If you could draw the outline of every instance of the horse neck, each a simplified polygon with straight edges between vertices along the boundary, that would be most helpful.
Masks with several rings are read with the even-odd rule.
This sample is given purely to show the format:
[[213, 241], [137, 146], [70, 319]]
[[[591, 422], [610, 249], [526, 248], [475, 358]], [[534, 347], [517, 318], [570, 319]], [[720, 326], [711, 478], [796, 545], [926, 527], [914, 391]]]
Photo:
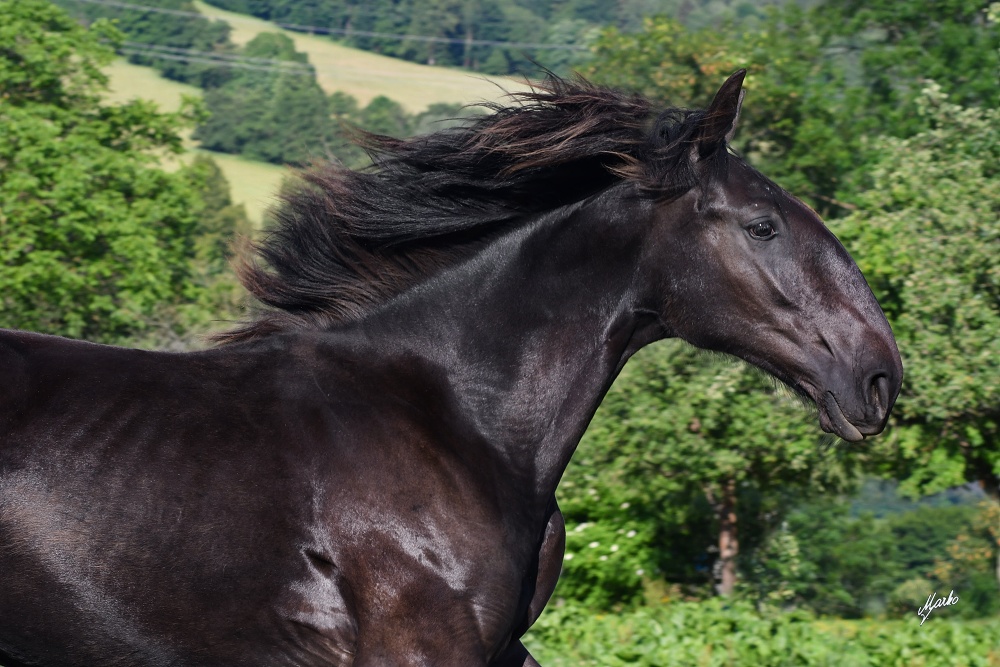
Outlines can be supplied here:
[[434, 376], [445, 378], [447, 395], [453, 397], [455, 414], [473, 427], [478, 445], [490, 448], [489, 455], [502, 461], [513, 482], [541, 503], [547, 503], [597, 407], [628, 356], [643, 345], [663, 336], [657, 325], [637, 311], [635, 300], [645, 218], [650, 216], [650, 204], [633, 196], [621, 185], [585, 202], [531, 220], [491, 242], [474, 256], [400, 296], [364, 323], [367, 335], [409, 359], [417, 357], [434, 369]]

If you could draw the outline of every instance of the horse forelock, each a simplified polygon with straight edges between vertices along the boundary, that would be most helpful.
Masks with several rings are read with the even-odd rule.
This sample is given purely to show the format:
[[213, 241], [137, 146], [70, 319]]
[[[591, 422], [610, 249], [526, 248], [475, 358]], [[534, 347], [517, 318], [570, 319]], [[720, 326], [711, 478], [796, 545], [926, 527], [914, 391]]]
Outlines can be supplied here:
[[371, 154], [373, 166], [357, 172], [333, 163], [317, 164], [299, 173], [298, 182], [281, 195], [270, 231], [241, 262], [238, 271], [241, 281], [258, 303], [254, 319], [215, 338], [222, 344], [251, 339], [290, 329], [323, 329], [358, 319], [404, 289], [457, 262], [501, 232], [530, 216], [580, 201], [622, 180], [633, 181], [643, 191], [665, 199], [679, 196], [699, 182], [688, 154], [701, 112], [670, 108], [657, 115], [649, 101], [640, 96], [595, 86], [579, 78], [571, 80], [550, 77], [527, 92], [510, 93], [511, 104], [483, 103], [492, 113], [475, 118], [461, 126], [406, 140], [359, 132], [357, 142]]

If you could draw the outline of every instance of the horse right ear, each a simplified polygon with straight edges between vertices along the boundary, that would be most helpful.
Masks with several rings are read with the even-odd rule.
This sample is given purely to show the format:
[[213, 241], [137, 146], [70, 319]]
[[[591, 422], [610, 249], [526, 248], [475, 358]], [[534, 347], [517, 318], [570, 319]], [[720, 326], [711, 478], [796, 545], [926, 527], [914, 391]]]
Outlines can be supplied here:
[[729, 77], [719, 90], [700, 121], [695, 137], [695, 148], [692, 152], [692, 157], [697, 160], [707, 157], [722, 149], [733, 136], [745, 93], [742, 87], [747, 71], [746, 69], [740, 69]]

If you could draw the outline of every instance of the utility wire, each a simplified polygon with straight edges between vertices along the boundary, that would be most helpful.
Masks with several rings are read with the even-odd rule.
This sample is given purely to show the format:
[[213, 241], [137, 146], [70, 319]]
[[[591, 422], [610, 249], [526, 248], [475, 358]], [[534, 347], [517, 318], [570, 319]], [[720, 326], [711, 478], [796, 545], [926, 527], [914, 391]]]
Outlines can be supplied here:
[[243, 69], [275, 73], [283, 73], [297, 75], [310, 75], [311, 71], [278, 68], [231, 61], [221, 61], [193, 56], [125, 48], [121, 48], [117, 52], [124, 55], [134, 55], [152, 57], [189, 63], [209, 64], [218, 67]]
[[150, 56], [162, 56], [162, 52], [218, 60], [222, 65], [226, 62], [233, 62], [271, 67], [281, 71], [286, 71], [307, 74], [312, 74], [315, 70], [311, 64], [294, 61], [217, 52], [209, 52], [152, 43], [126, 41], [122, 43], [130, 50], [151, 51]]
[[[118, 48], [117, 52], [122, 55], [131, 55], [210, 65], [221, 68], [242, 69], [266, 72], [309, 76], [327, 73], [335, 75], [339, 72], [331, 68], [323, 68], [301, 62], [201, 51], [185, 48], [135, 42], [125, 42], [123, 47]], [[407, 80], [417, 80], [436, 81], [437, 77], [432, 73], [406, 74]]]
[[[586, 50], [585, 47], [574, 45], [513, 42], [495, 40], [463, 39], [357, 30], [353, 30], [295, 24], [274, 21], [270, 24], [294, 31], [333, 35], [371, 37], [389, 39], [400, 41], [415, 41], [448, 44], [486, 46], [496, 46], [512, 48], [551, 50]], [[201, 13], [134, 4], [115, 0], [73, 0], [79, 2], [132, 10], [153, 12], [178, 16], [210, 19]], [[227, 20], [239, 22], [257, 23], [260, 19], [241, 18], [233, 17]]]

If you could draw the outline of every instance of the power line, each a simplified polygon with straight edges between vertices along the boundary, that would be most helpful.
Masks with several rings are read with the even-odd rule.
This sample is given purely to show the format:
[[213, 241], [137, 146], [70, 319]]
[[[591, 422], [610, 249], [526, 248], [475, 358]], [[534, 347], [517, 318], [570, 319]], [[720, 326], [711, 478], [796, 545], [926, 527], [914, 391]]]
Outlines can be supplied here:
[[149, 55], [160, 55], [160, 52], [194, 56], [213, 59], [221, 62], [228, 61], [272, 67], [285, 71], [298, 71], [304, 74], [311, 74], [316, 70], [311, 64], [299, 62], [294, 60], [280, 60], [276, 58], [260, 58], [252, 56], [246, 56], [233, 53], [224, 53], [216, 51], [199, 51], [195, 49], [187, 49], [177, 46], [170, 46], [148, 42], [123, 42], [127, 49], [136, 49], [156, 52]]
[[[134, 55], [152, 58], [211, 65], [222, 68], [241, 69], [275, 73], [282, 73], [307, 76], [326, 73], [335, 75], [340, 72], [334, 69], [317, 67], [310, 64], [275, 59], [209, 52], [150, 43], [126, 42], [124, 48], [117, 49], [118, 53], [124, 55]], [[409, 80], [437, 81], [437, 77], [431, 73], [410, 73], [405, 76]]]
[[[585, 47], [575, 45], [516, 42], [510, 42], [495, 40], [463, 39], [371, 31], [353, 30], [295, 24], [274, 21], [270, 24], [294, 31], [333, 35], [370, 37], [406, 41], [417, 41], [431, 43], [484, 46], [497, 46], [511, 48], [550, 50], [586, 50]], [[73, 0], [77, 2], [141, 11], [145, 11], [185, 17], [209, 19], [201, 13], [134, 4], [115, 0]], [[239, 22], [256, 23], [261, 19], [238, 18], [233, 17], [228, 20]]]
[[222, 64], [226, 62], [237, 62], [247, 64], [261, 65], [274, 68], [278, 71], [300, 73], [308, 75], [313, 73], [315, 69], [311, 64], [294, 61], [217, 52], [209, 52], [151, 43], [124, 41], [125, 48], [133, 51], [137, 50], [152, 51], [149, 56], [159, 56], [164, 54], [160, 52], [218, 60]]
[[121, 48], [117, 52], [124, 55], [135, 55], [160, 58], [188, 63], [206, 64], [224, 68], [234, 68], [276, 73], [283, 73], [297, 75], [308, 75], [312, 72], [294, 69], [285, 69], [232, 61], [222, 61], [188, 55], [184, 55], [161, 52], [152, 52], [148, 50]]

